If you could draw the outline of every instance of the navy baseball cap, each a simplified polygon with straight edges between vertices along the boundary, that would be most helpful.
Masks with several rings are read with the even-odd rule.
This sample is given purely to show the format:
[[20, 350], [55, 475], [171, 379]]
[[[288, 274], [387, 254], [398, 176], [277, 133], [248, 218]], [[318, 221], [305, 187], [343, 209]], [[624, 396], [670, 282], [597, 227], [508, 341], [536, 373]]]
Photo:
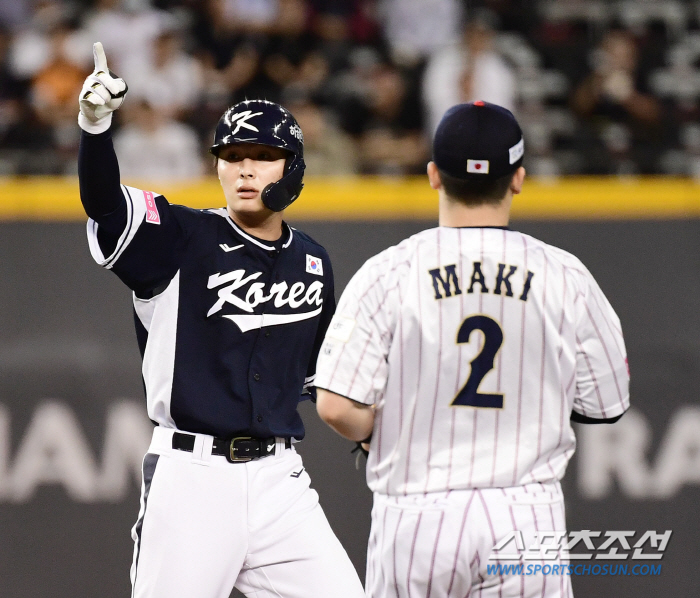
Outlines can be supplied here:
[[436, 130], [433, 142], [433, 160], [439, 170], [457, 179], [470, 180], [496, 179], [514, 172], [523, 163], [524, 143], [521, 129], [513, 114], [507, 109], [497, 105], [481, 101], [453, 106], [445, 113]]

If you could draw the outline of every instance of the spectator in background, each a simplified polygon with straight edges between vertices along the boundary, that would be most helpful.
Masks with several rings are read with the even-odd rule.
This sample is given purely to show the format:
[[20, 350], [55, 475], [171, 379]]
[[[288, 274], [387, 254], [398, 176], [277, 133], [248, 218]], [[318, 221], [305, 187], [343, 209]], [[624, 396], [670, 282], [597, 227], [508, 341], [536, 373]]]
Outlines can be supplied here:
[[21, 150], [29, 141], [29, 130], [28, 123], [24, 122], [28, 108], [23, 99], [26, 94], [26, 84], [18, 79], [11, 70], [9, 59], [10, 34], [0, 27], [0, 175], [11, 174], [16, 171], [21, 160]]
[[353, 34], [357, 33], [362, 36], [368, 33], [366, 29], [363, 31], [357, 28], [353, 29], [354, 2], [345, 2], [337, 0], [311, 0], [312, 16], [310, 23], [311, 30], [317, 38], [317, 46], [316, 51], [321, 54], [331, 70], [336, 71], [347, 67], [347, 57], [351, 51]]
[[10, 68], [14, 76], [21, 80], [29, 81], [52, 60], [52, 44], [50, 38], [50, 32], [68, 19], [67, 8], [61, 3], [48, 0], [38, 0], [31, 4], [31, 16], [15, 33], [11, 39], [10, 48]]
[[33, 77], [31, 87], [31, 93], [34, 106], [46, 122], [59, 122], [69, 114], [73, 121], [75, 114], [75, 99], [82, 86], [82, 81], [86, 75], [86, 71], [70, 59], [64, 50], [64, 45], [71, 29], [64, 25], [58, 25], [50, 34], [50, 44], [49, 60]]
[[287, 86], [288, 88], [298, 90], [310, 97], [319, 98], [324, 98], [326, 94], [325, 86], [330, 76], [330, 65], [324, 54], [318, 51], [314, 51], [307, 54], [298, 66], [294, 80]]
[[151, 106], [161, 111], [165, 111], [174, 117], [183, 118], [187, 116], [197, 107], [203, 91], [204, 81], [203, 69], [199, 61], [182, 50], [183, 36], [179, 29], [172, 27], [165, 27], [153, 42], [152, 62], [144, 61], [139, 65], [133, 65], [130, 71], [130, 95], [134, 98], [145, 98]]
[[227, 104], [235, 104], [238, 98], [265, 96], [266, 92], [264, 85], [260, 85], [260, 69], [261, 57], [260, 53], [254, 45], [246, 43], [237, 48], [230, 61], [223, 70], [224, 80], [229, 92], [229, 97]]
[[306, 0], [256, 0], [249, 2], [238, 0], [209, 0], [204, 11], [200, 11], [198, 20], [194, 28], [195, 37], [203, 49], [203, 60], [206, 65], [207, 95], [211, 98], [212, 83], [220, 89], [222, 84], [228, 91], [225, 105], [230, 105], [249, 98], [262, 98], [279, 102], [282, 90], [295, 79], [299, 63], [312, 47], [312, 40], [307, 31], [308, 7]]
[[460, 103], [481, 100], [500, 105], [515, 113], [516, 106], [517, 84], [514, 70], [498, 52], [494, 46], [495, 33], [491, 19], [491, 13], [482, 12], [465, 25], [461, 41], [441, 50], [430, 59], [423, 78], [422, 88], [429, 129], [426, 133], [430, 137], [448, 108]]
[[10, 36], [8, 32], [0, 27], [0, 139], [2, 139], [2, 135], [12, 124], [16, 123], [19, 113], [19, 105], [25, 90], [21, 82], [15, 77], [10, 68], [9, 61], [9, 50]]
[[351, 137], [342, 131], [328, 112], [312, 102], [303, 92], [296, 92], [290, 91], [284, 98], [284, 104], [295, 116], [298, 123], [304, 134], [304, 158], [306, 165], [306, 175], [311, 176], [336, 176], [357, 174], [359, 170], [358, 155], [357, 149]]
[[347, 68], [342, 69], [329, 77], [325, 85], [325, 98], [339, 117], [341, 127], [351, 135], [356, 136], [361, 132], [361, 122], [365, 114], [365, 107], [369, 101], [372, 73], [379, 67], [381, 59], [379, 53], [373, 48], [366, 46], [361, 46], [352, 50], [349, 55]]
[[75, 130], [75, 99], [79, 94], [84, 78], [89, 72], [74, 62], [66, 50], [66, 43], [73, 31], [65, 24], [57, 24], [50, 34], [50, 60], [32, 79], [30, 91], [31, 103], [40, 121], [53, 132], [53, 144], [57, 151], [56, 157], [59, 162], [56, 167], [59, 174], [77, 174], [77, 153], [79, 137]]
[[[146, 78], [158, 79], [160, 88], [170, 90], [149, 98], [150, 103], [177, 96], [177, 101], [166, 107], [196, 130], [202, 144], [211, 138], [213, 125], [226, 107], [249, 96], [279, 101], [294, 94], [304, 94], [332, 128], [334, 122], [362, 148], [361, 172], [403, 173], [423, 171], [425, 152], [415, 133], [429, 138], [437, 120], [451, 104], [482, 98], [517, 111], [534, 143], [527, 168], [541, 174], [673, 173], [673, 149], [696, 156], [695, 144], [685, 144], [682, 127], [697, 122], [698, 103], [692, 87], [699, 64], [689, 64], [682, 81], [687, 91], [683, 102], [669, 100], [668, 110], [646, 88], [647, 73], [664, 64], [664, 56], [675, 51], [663, 27], [648, 25], [636, 38], [623, 29], [609, 32], [595, 50], [594, 68], [587, 70], [585, 61], [600, 30], [578, 12], [563, 16], [558, 11], [536, 10], [525, 0], [285, 0], [1, 0], [0, 25], [5, 22], [10, 34], [0, 95], [0, 172], [58, 173], [71, 171], [73, 138], [51, 107], [53, 93], [73, 78], [57, 80], [45, 69], [57, 59], [53, 52], [60, 45], [62, 58], [80, 68], [91, 68], [90, 46], [100, 39], [110, 55], [112, 69], [130, 81], [132, 102]], [[68, 22], [71, 27], [57, 46], [52, 31]], [[569, 88], [556, 92], [557, 78], [569, 80]], [[468, 6], [469, 26], [461, 26]]]
[[27, 23], [30, 17], [30, 0], [3, 0], [0, 4], [0, 28], [11, 30], [18, 29], [23, 25]]
[[[264, 77], [261, 71], [265, 48], [278, 14], [276, 2], [251, 3], [249, 7], [237, 2], [226, 0], [207, 0], [195, 5], [192, 29], [193, 40], [197, 47], [197, 55], [204, 69], [204, 109], [212, 122], [216, 122], [219, 116], [228, 106], [248, 97], [266, 97], [270, 99], [278, 93], [275, 85]], [[246, 28], [241, 18], [253, 10], [250, 26]]]
[[199, 51], [200, 58], [214, 69], [221, 70], [229, 63], [240, 41], [239, 37], [232, 32], [225, 17], [225, 6], [223, 0], [205, 0], [204, 2], [198, 3], [193, 7], [193, 13], [192, 34]]
[[243, 45], [235, 51], [230, 60], [223, 68], [218, 68], [215, 55], [203, 49], [198, 54], [202, 70], [203, 84], [201, 100], [198, 109], [190, 116], [189, 121], [195, 128], [203, 141], [213, 138], [215, 124], [220, 116], [233, 102], [231, 98], [246, 95], [246, 91], [258, 72], [260, 61], [260, 55], [253, 45]]
[[379, 12], [392, 60], [396, 65], [407, 68], [412, 68], [421, 64], [437, 51], [458, 41], [463, 12], [460, 0], [379, 0]]
[[498, 31], [515, 31], [523, 33], [527, 35], [538, 24], [542, 11], [533, 6], [532, 0], [479, 0], [475, 3], [470, 1], [470, 6], [476, 5], [492, 13], [499, 23]]
[[115, 135], [114, 144], [118, 156], [121, 175], [124, 180], [159, 180], [169, 182], [181, 181], [201, 177], [204, 173], [204, 165], [199, 140], [195, 132], [188, 126], [171, 118], [167, 111], [154, 107], [145, 99], [124, 104], [126, 125]]
[[[614, 29], [607, 32], [592, 54], [592, 70], [575, 89], [572, 99], [572, 108], [596, 134], [607, 150], [607, 157], [603, 157], [593, 169], [601, 168], [601, 173], [618, 174], [652, 173], [656, 171], [656, 162], [661, 150], [660, 104], [646, 89], [646, 83], [638, 70], [638, 53], [634, 37], [628, 30]], [[587, 153], [592, 156], [596, 155], [595, 149], [588, 148]]]
[[378, 52], [368, 46], [354, 49], [349, 58], [350, 67], [331, 78], [326, 90], [329, 103], [338, 116], [341, 128], [353, 138], [358, 146], [360, 155], [360, 174], [409, 174], [423, 172], [427, 159], [427, 148], [422, 136], [422, 115], [419, 93], [410, 85], [411, 79], [405, 76], [401, 70], [382, 59]]
[[378, 47], [382, 45], [382, 32], [378, 22], [377, 0], [309, 0], [312, 8], [311, 30], [317, 38], [317, 52], [321, 53], [329, 65], [331, 73], [336, 73], [349, 67], [348, 58], [352, 53], [354, 48], [365, 46], [373, 46]]
[[424, 171], [428, 158], [428, 149], [423, 134], [423, 125], [419, 94], [410, 85], [410, 80], [397, 68], [387, 63], [379, 63], [367, 72], [363, 96], [356, 97], [344, 106], [344, 119], [359, 144], [360, 172], [366, 174], [419, 174]]
[[278, 21], [281, 0], [214, 0], [221, 5], [218, 13], [228, 30], [235, 33], [269, 35], [274, 29]]
[[653, 97], [642, 90], [644, 83], [637, 78], [637, 50], [634, 38], [630, 32], [617, 29], [608, 32], [594, 52], [592, 59], [593, 65], [592, 71], [578, 87], [573, 98], [574, 106], [579, 113], [586, 116], [595, 113], [604, 113], [614, 118], [624, 118], [629, 117], [641, 123], [656, 123], [659, 117], [659, 104]]
[[314, 40], [307, 27], [309, 16], [309, 6], [305, 0], [279, 0], [277, 17], [266, 45], [262, 65], [262, 71], [267, 80], [274, 84], [277, 98], [281, 97], [281, 91], [298, 77], [299, 66], [306, 55], [314, 47]]
[[127, 0], [95, 0], [93, 8], [87, 14], [83, 22], [82, 40], [77, 44], [83, 49], [85, 65], [89, 72], [93, 63], [92, 53], [89, 51], [95, 41], [101, 41], [110, 58], [110, 69], [130, 80], [132, 68], [137, 73], [143, 63], [152, 64], [154, 41], [166, 25], [173, 19], [167, 12], [150, 8], [148, 2], [131, 2]]
[[661, 158], [661, 169], [664, 174], [679, 176], [688, 176], [700, 183], [700, 124], [696, 123], [687, 123], [681, 127], [680, 134], [680, 148], [672, 148], [667, 150]]

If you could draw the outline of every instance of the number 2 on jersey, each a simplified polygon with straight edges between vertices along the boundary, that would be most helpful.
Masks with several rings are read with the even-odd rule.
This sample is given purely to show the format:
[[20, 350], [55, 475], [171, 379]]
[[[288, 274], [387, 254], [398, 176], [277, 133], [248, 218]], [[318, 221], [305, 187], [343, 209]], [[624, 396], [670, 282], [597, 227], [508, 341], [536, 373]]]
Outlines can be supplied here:
[[480, 330], [484, 335], [484, 344], [481, 351], [471, 362], [471, 372], [465, 384], [452, 402], [451, 407], [456, 405], [499, 409], [503, 407], [503, 395], [479, 393], [478, 388], [483, 379], [494, 366], [494, 361], [503, 341], [503, 333], [499, 324], [490, 317], [483, 315], [473, 315], [464, 320], [458, 332], [457, 343], [468, 343], [473, 331]]

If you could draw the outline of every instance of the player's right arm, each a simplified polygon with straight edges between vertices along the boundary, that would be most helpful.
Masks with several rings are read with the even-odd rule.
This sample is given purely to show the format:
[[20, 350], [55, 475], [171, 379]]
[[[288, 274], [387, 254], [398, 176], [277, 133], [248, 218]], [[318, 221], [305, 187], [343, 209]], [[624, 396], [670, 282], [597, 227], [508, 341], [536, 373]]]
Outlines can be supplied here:
[[178, 247], [182, 247], [183, 231], [171, 212], [169, 204], [163, 197], [153, 193], [121, 185], [118, 160], [113, 146], [111, 132], [112, 113], [122, 105], [127, 88], [126, 82], [109, 70], [102, 43], [96, 42], [93, 47], [95, 70], [87, 78], [80, 93], [78, 123], [82, 130], [78, 159], [78, 168], [81, 200], [88, 217], [88, 238], [93, 258], [103, 267], [111, 269], [141, 298], [149, 298], [176, 274], [178, 260]]

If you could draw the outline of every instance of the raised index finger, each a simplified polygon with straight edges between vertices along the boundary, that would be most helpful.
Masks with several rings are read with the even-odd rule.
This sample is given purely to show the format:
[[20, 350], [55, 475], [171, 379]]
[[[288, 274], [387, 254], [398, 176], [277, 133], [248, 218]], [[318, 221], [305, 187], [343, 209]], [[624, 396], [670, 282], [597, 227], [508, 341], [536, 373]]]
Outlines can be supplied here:
[[107, 73], [109, 72], [107, 64], [107, 61], [103, 46], [101, 42], [95, 42], [93, 45], [93, 51], [95, 67], [95, 71], [103, 71]]

